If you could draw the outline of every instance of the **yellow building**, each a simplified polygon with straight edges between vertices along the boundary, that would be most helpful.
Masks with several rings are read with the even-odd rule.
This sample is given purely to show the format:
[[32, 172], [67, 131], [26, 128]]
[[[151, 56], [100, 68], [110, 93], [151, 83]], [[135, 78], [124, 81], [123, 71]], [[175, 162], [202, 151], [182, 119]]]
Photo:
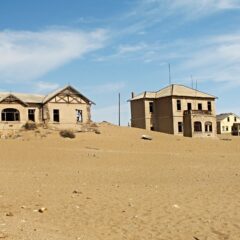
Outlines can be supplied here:
[[217, 133], [219, 134], [230, 133], [232, 132], [232, 128], [235, 122], [236, 123], [240, 123], [240, 119], [236, 114], [232, 113], [225, 113], [217, 115]]
[[157, 131], [170, 134], [181, 135], [192, 137], [203, 136], [209, 136], [214, 137], [216, 134], [216, 118], [215, 101], [216, 97], [182, 85], [173, 84], [156, 92], [144, 92], [136, 96], [133, 94], [130, 100], [131, 110], [131, 126], [134, 127]]
[[22, 127], [28, 120], [38, 123], [46, 123], [53, 126], [62, 128], [63, 127], [73, 127], [77, 124], [86, 123], [90, 122], [91, 118], [91, 111], [90, 113], [91, 105], [94, 103], [71, 86], [66, 86], [46, 96], [33, 94], [9, 93], [0, 93], [0, 110], [1, 114], [0, 129], [9, 129], [14, 128], [14, 129]]

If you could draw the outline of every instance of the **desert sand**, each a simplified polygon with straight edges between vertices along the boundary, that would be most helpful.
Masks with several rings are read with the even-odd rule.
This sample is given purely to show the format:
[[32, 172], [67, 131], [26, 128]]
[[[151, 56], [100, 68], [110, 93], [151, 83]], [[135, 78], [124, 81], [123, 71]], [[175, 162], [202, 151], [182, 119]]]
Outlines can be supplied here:
[[[100, 128], [101, 134], [90, 133], [77, 133], [75, 139], [62, 139], [57, 132], [42, 133], [31, 131], [23, 133], [23, 137], [15, 139], [0, 139], [0, 239], [13, 240], [71, 240], [106, 240], [110, 239], [147, 240], [236, 240], [240, 239], [240, 137], [234, 137], [228, 136], [221, 139], [194, 139], [174, 136], [138, 129], [133, 129], [102, 124]], [[153, 137], [152, 141], [141, 140], [142, 134], [147, 134]]]

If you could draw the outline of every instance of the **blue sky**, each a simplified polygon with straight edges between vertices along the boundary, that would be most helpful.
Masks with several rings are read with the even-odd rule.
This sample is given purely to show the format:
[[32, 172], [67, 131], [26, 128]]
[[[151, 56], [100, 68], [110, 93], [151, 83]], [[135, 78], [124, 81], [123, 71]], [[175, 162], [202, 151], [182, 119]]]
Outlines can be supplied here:
[[122, 124], [127, 124], [130, 119], [128, 100], [132, 91], [137, 93], [147, 90], [156, 91], [168, 84], [168, 63], [171, 64], [172, 82], [191, 86], [191, 75], [194, 82], [198, 81], [198, 89], [217, 96], [217, 112], [234, 112], [240, 115], [240, 27], [240, 0], [103, 0], [90, 0], [86, 1], [72, 0], [43, 0], [39, 1], [27, 0], [0, 0], [0, 91], [34, 92], [44, 94], [69, 83], [98, 104], [93, 107], [93, 119], [97, 121], [105, 120], [117, 123], [117, 109], [118, 93], [121, 92], [122, 100]]

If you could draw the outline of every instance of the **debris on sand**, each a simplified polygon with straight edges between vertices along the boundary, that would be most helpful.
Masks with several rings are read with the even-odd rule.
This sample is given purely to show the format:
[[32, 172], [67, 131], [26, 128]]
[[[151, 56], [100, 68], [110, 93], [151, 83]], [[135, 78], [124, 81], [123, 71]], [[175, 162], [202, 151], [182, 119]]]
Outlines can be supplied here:
[[7, 214], [6, 212], [6, 216], [10, 217], [14, 216], [12, 212], [8, 212]]
[[8, 237], [7, 234], [6, 234], [2, 232], [0, 232], [0, 239], [4, 239]]
[[48, 210], [46, 209], [48, 208], [43, 207], [39, 209], [38, 210], [39, 213], [43, 213]]
[[144, 140], [152, 140], [152, 137], [148, 135], [142, 135], [141, 139], [142, 138]]

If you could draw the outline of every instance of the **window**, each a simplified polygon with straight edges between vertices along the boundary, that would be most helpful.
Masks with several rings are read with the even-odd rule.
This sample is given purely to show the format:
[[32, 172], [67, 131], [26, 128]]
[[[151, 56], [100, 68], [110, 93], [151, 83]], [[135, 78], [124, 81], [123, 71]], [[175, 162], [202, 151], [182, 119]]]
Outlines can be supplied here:
[[11, 108], [7, 108], [7, 109], [2, 110], [2, 115], [1, 113], [2, 121], [20, 121], [20, 114], [18, 110], [16, 109]]
[[76, 109], [76, 116], [77, 122], [83, 122], [82, 110]]
[[202, 110], [202, 104], [200, 103], [198, 103], [198, 110]]
[[28, 120], [31, 121], [35, 122], [35, 109], [28, 109]]
[[194, 132], [202, 132], [202, 126], [201, 122], [197, 122], [199, 121], [195, 122], [194, 123]]
[[60, 122], [59, 109], [54, 109], [53, 112], [53, 121], [56, 122]]
[[237, 120], [237, 118], [235, 116], [234, 119], [235, 123]]
[[212, 122], [206, 122], [205, 125], [205, 132], [212, 132]]
[[181, 100], [177, 100], [177, 110], [180, 111], [181, 111]]
[[191, 103], [187, 103], [187, 108], [188, 110], [192, 110], [192, 104]]
[[212, 108], [211, 101], [208, 101], [207, 106], [208, 104], [208, 111], [212, 111]]
[[230, 122], [230, 117], [229, 118], [228, 116], [227, 121]]
[[230, 130], [229, 129], [227, 125], [226, 127], [226, 131]]
[[154, 127], [152, 125], [150, 128], [151, 131], [154, 131]]
[[182, 122], [178, 122], [178, 132], [181, 133], [183, 132], [183, 123]]
[[154, 109], [153, 108], [153, 102], [149, 102], [149, 112], [152, 113], [153, 113]]

